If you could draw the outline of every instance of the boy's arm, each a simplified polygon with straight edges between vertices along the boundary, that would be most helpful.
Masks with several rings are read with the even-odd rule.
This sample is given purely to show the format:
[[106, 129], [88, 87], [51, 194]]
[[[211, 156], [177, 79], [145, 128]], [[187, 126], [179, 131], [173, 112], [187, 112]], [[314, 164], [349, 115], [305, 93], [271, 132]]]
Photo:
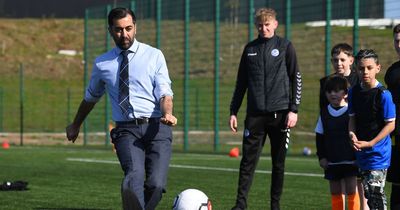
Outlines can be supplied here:
[[315, 139], [317, 152], [316, 153], [319, 159], [320, 160], [324, 158], [326, 158], [326, 152], [324, 144], [324, 139], [325, 137], [324, 133], [324, 129], [322, 121], [321, 116], [319, 116], [317, 122], [316, 126], [314, 132], [315, 130], [316, 137]]
[[324, 139], [324, 135], [322, 134], [316, 133], [316, 147], [317, 151], [316, 153], [319, 159], [320, 160], [324, 158], [326, 158], [326, 153], [325, 148], [323, 143]]
[[358, 151], [361, 149], [359, 148], [355, 145], [355, 142], [358, 142], [358, 139], [355, 133], [356, 124], [355, 123], [355, 117], [356, 116], [353, 115], [349, 116], [349, 125], [348, 127], [349, 131], [349, 135], [351, 142], [350, 142], [354, 150]]
[[360, 141], [353, 142], [353, 146], [357, 147], [359, 149], [372, 147], [388, 135], [394, 130], [395, 126], [396, 113], [395, 112], [395, 106], [392, 100], [392, 96], [390, 92], [388, 91], [383, 91], [382, 94], [381, 104], [383, 108], [383, 117], [385, 120], [385, 124], [378, 134], [378, 135], [369, 141], [364, 141], [360, 140]]
[[353, 140], [353, 136], [356, 137], [355, 134], [356, 125], [355, 122], [355, 114], [353, 110], [352, 95], [353, 95], [352, 93], [353, 89], [351, 88], [348, 93], [348, 107], [349, 119], [349, 123], [348, 127], [350, 139]]
[[363, 142], [361, 141], [356, 144], [357, 147], [361, 148], [372, 147], [388, 135], [394, 130], [395, 126], [396, 113], [395, 112], [396, 109], [394, 104], [392, 100], [392, 96], [390, 92], [386, 90], [383, 90], [381, 94], [381, 105], [383, 109], [382, 114], [382, 115], [385, 120], [385, 124], [383, 128], [380, 131], [377, 136], [374, 137], [374, 138], [367, 142]]
[[324, 169], [327, 169], [328, 164], [328, 160], [326, 158], [326, 152], [324, 142], [325, 135], [323, 133], [323, 126], [322, 122], [321, 117], [319, 117], [317, 123], [315, 130], [316, 138], [316, 143], [317, 153], [316, 153], [318, 157], [320, 166]]
[[377, 136], [370, 141], [358, 141], [354, 142], [354, 147], [355, 145], [358, 149], [367, 148], [373, 147], [373, 146], [384, 138], [391, 133], [394, 129], [395, 125], [395, 121], [394, 120], [392, 121], [387, 121], [385, 125], [381, 131], [379, 132]]
[[350, 134], [355, 134], [355, 116], [353, 115], [354, 116], [349, 116], [349, 125], [348, 130], [349, 128], [349, 134], [352, 135]]
[[326, 158], [326, 152], [325, 148], [323, 144], [324, 139], [324, 135], [319, 133], [316, 133], [316, 141], [317, 155], [319, 160], [319, 164], [321, 168], [326, 169], [327, 169], [328, 165], [328, 160]]

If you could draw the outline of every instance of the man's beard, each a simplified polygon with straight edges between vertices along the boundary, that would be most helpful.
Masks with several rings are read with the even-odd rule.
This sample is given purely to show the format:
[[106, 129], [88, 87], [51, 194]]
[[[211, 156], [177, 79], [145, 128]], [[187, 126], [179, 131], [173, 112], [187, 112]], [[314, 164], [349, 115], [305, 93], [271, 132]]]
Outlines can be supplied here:
[[120, 39], [116, 44], [120, 49], [125, 50], [129, 49], [132, 45], [133, 44], [133, 40], [127, 39]]

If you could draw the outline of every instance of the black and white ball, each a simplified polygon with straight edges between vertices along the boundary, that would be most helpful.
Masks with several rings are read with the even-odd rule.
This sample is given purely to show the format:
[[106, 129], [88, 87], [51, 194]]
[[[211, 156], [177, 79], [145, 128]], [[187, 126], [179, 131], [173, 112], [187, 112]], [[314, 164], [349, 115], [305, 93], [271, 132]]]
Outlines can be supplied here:
[[199, 190], [195, 189], [186, 189], [179, 194], [175, 197], [172, 209], [175, 210], [212, 210], [212, 207], [211, 202], [208, 197], [205, 193]]

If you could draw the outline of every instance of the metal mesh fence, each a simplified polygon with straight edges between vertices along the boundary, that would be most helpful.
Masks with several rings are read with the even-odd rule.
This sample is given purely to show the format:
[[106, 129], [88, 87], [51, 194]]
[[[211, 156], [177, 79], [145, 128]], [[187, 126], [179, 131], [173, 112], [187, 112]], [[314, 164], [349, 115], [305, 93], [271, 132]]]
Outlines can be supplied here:
[[[213, 131], [215, 124], [214, 118], [217, 113], [220, 131], [228, 131], [229, 105], [233, 90], [239, 61], [243, 48], [248, 41], [254, 39], [257, 33], [251, 21], [255, 9], [265, 6], [272, 7], [277, 11], [279, 24], [277, 34], [285, 37], [285, 28], [290, 28], [290, 39], [296, 49], [300, 67], [303, 77], [303, 96], [299, 114], [299, 121], [296, 130], [313, 133], [318, 111], [318, 102], [319, 80], [325, 73], [325, 49], [326, 39], [329, 38], [330, 46], [340, 42], [353, 43], [354, 30], [352, 26], [354, 15], [354, 3], [359, 2], [359, 27], [355, 29], [359, 33], [358, 48], [371, 48], [376, 50], [380, 57], [383, 70], [378, 78], [381, 82], [386, 69], [397, 59], [392, 44], [391, 28], [400, 18], [396, 1], [371, 0], [353, 1], [340, 0], [331, 2], [332, 21], [331, 36], [325, 33], [326, 3], [331, 1], [314, 0], [290, 1], [267, 0], [263, 1], [229, 0], [220, 1], [218, 37], [217, 41], [215, 0], [138, 0], [134, 1], [120, 2], [114, 5], [103, 5], [87, 9], [85, 24], [85, 59], [88, 71], [85, 78], [86, 82], [90, 75], [92, 63], [95, 58], [115, 45], [107, 33], [107, 14], [110, 9], [117, 6], [131, 7], [137, 17], [137, 40], [160, 48], [165, 55], [173, 84], [174, 96], [174, 111], [180, 122], [174, 131], [182, 131], [184, 125], [183, 120], [187, 117], [190, 131]], [[66, 122], [72, 120], [83, 94], [82, 87], [69, 87], [49, 83], [47, 90], [38, 90], [34, 88], [25, 89], [25, 132], [63, 132]], [[20, 114], [14, 107], [18, 105], [18, 97], [9, 96], [18, 94], [18, 87], [10, 83], [3, 83], [0, 98], [1, 117], [0, 126], [3, 132], [19, 131], [19, 120], [7, 120], [11, 118], [18, 118]], [[86, 132], [103, 132], [107, 130], [110, 121], [111, 111], [107, 104], [107, 100], [104, 96], [86, 120]], [[188, 97], [184, 99], [185, 67], [188, 72]], [[290, 3], [291, 25], [286, 26], [288, 1]], [[244, 100], [238, 118], [243, 122], [246, 105]], [[49, 100], [48, 106], [35, 106], [35, 100]], [[215, 94], [219, 95], [219, 112], [215, 113]], [[216, 94], [216, 68], [218, 73], [219, 92]], [[215, 51], [217, 44], [219, 51], [217, 59]], [[188, 109], [183, 108], [186, 99]], [[219, 66], [215, 67], [216, 58]], [[188, 22], [184, 23], [187, 14]], [[380, 18], [388, 18], [386, 22]], [[189, 10], [185, 10], [187, 3]]]

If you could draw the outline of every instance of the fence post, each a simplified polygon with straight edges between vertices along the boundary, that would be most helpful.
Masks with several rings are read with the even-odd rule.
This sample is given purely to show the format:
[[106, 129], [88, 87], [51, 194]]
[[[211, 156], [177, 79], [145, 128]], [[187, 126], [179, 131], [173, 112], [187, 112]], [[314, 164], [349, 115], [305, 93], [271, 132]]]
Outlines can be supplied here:
[[190, 31], [189, 25], [190, 23], [190, 0], [185, 0], [185, 5], [184, 36], [184, 91], [184, 114], [183, 112], [184, 118], [184, 151], [188, 151], [188, 143], [189, 121], [189, 89], [189, 82], [190, 60], [190, 51], [189, 47], [190, 43], [189, 41]]
[[359, 0], [354, 0], [354, 14], [353, 21], [354, 19], [353, 30], [353, 52], [354, 56], [358, 51], [359, 45], [359, 28], [358, 24], [359, 14]]
[[326, 0], [326, 17], [325, 36], [325, 74], [326, 76], [330, 74], [330, 65], [331, 67], [330, 58], [331, 39], [331, 0]]
[[161, 47], [161, 29], [162, 11], [162, 2], [161, 0], [157, 0], [156, 5], [156, 46], [159, 50]]
[[291, 0], [286, 0], [286, 8], [285, 25], [285, 38], [289, 40], [291, 39]]
[[20, 146], [23, 146], [23, 142], [24, 126], [24, 81], [23, 74], [24, 68], [22, 63], [20, 63], [20, 85], [19, 83], [20, 89]]
[[[105, 115], [104, 129], [105, 135], [105, 144], [107, 147], [110, 143], [110, 139], [109, 126], [110, 120], [109, 103], [109, 99], [108, 94], [105, 94], [105, 111], [104, 109]], [[111, 37], [109, 33], [106, 31], [105, 47], [106, 51], [106, 52], [110, 50], [111, 49], [110, 44]], [[108, 26], [108, 22], [107, 18], [108, 14], [111, 10], [111, 5], [107, 5], [106, 8], [105, 20], [105, 24], [106, 28]]]
[[215, 0], [215, 57], [214, 66], [215, 70], [214, 77], [215, 81], [214, 82], [214, 131], [214, 151], [217, 151], [216, 152], [220, 150], [219, 135], [219, 79], [220, 65], [219, 61], [220, 53], [220, 0]]
[[[89, 10], [87, 9], [85, 9], [84, 31], [84, 69], [83, 88], [83, 95], [85, 95], [86, 85], [87, 87], [88, 71], [88, 26]], [[87, 121], [86, 119], [83, 123], [83, 144], [86, 145], [87, 145]]]
[[249, 5], [248, 12], [249, 14], [248, 19], [249, 17], [248, 24], [248, 40], [249, 42], [253, 40], [254, 34], [253, 30], [254, 24], [254, 0], [249, 0], [249, 2], [248, 7]]
[[136, 13], [135, 8], [136, 10], [136, 5], [134, 0], [130, 1], [130, 9]]
[[271, 0], [266, 0], [266, 5], [265, 3], [266, 7], [270, 8], [271, 6]]

